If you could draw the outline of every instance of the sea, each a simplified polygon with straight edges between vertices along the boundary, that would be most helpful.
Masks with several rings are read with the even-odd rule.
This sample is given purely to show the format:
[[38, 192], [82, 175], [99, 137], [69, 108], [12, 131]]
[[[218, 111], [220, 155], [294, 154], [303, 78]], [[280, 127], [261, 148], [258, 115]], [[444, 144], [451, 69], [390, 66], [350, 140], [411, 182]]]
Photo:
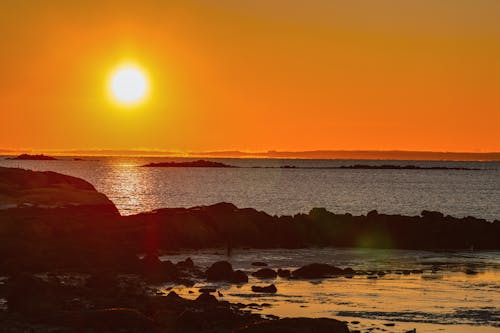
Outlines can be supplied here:
[[[160, 208], [208, 205], [220, 202], [230, 202], [241, 208], [250, 207], [275, 215], [290, 215], [309, 212], [313, 207], [323, 207], [333, 212], [360, 215], [375, 209], [380, 213], [412, 215], [419, 215], [422, 210], [433, 210], [457, 217], [473, 216], [491, 221], [500, 220], [500, 162], [319, 160], [281, 159], [204, 159], [225, 163], [239, 168], [147, 168], [141, 166], [152, 162], [187, 161], [195, 159], [162, 157], [62, 157], [54, 161], [30, 161], [8, 160], [0, 156], [0, 166], [58, 172], [86, 179], [113, 201], [123, 216]], [[166, 284], [155, 286], [159, 294], [166, 294], [172, 290], [187, 298], [196, 298], [201, 287], [214, 287], [221, 292], [217, 298], [248, 305], [247, 310], [267, 316], [292, 317], [327, 317], [346, 321], [353, 332], [452, 332], [461, 333], [500, 332], [500, 251], [424, 251], [341, 248], [310, 248], [306, 249], [235, 249], [228, 258], [225, 249], [185, 250], [163, 254], [162, 260], [180, 261], [190, 256], [198, 266], [205, 267], [218, 260], [229, 260], [235, 269], [243, 269], [250, 275], [250, 282], [244, 285], [210, 284], [198, 280], [192, 288]], [[258, 268], [251, 265], [255, 261], [264, 261], [272, 268], [295, 269], [305, 264], [318, 262], [353, 268], [367, 273], [349, 279], [343, 277], [320, 280], [299, 281], [279, 278], [267, 281], [257, 279], [250, 274]], [[462, 169], [335, 169], [358, 164], [458, 168]], [[275, 294], [252, 293], [251, 285], [266, 285], [274, 283], [279, 291]], [[416, 269], [424, 273], [406, 273]]]
[[[275, 215], [290, 215], [309, 212], [312, 208], [323, 207], [335, 213], [365, 214], [374, 209], [380, 213], [412, 215], [419, 215], [422, 210], [434, 210], [457, 217], [472, 216], [492, 221], [500, 218], [500, 162], [403, 161], [319, 160], [280, 159], [210, 159], [240, 168], [146, 168], [141, 166], [151, 162], [186, 161], [194, 159], [155, 157], [62, 157], [54, 161], [7, 160], [0, 156], [0, 166], [15, 167], [45, 171], [53, 171], [82, 178], [88, 181], [112, 200], [124, 216], [160, 208], [208, 205], [220, 202], [230, 202], [241, 208], [250, 207]], [[459, 168], [480, 170], [441, 170], [417, 169], [413, 170], [353, 169], [333, 169], [332, 167], [357, 165], [393, 165], [406, 166]], [[297, 168], [282, 168], [290, 165]]]

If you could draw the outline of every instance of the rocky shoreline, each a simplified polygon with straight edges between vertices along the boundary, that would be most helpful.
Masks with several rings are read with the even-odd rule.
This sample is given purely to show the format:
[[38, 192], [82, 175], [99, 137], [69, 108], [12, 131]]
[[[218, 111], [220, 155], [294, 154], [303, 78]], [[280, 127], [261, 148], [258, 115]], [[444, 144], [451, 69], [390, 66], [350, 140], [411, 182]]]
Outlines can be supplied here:
[[[141, 260], [138, 274], [116, 274], [111, 272], [101, 271], [90, 274], [58, 271], [35, 275], [29, 274], [17, 274], [10, 277], [5, 283], [0, 285], [0, 297], [7, 298], [7, 309], [0, 312], [1, 331], [18, 332], [34, 331], [39, 332], [72, 332], [76, 331], [93, 332], [113, 331], [130, 332], [267, 332], [271, 330], [279, 332], [350, 332], [345, 323], [332, 319], [287, 318], [283, 319], [274, 318], [270, 319], [250, 312], [248, 304], [231, 304], [226, 301], [219, 300], [212, 294], [216, 290], [201, 290], [199, 295], [194, 301], [182, 298], [172, 291], [166, 295], [159, 294], [150, 286], [152, 282], [159, 283], [165, 280], [169, 280], [175, 275], [181, 283], [188, 283], [187, 278], [213, 278], [214, 269], [224, 280], [226, 271], [220, 269], [221, 263], [216, 263], [204, 273], [190, 259], [174, 264], [170, 262], [161, 262], [156, 258], [145, 257]], [[222, 267], [233, 269], [222, 263]]]
[[[35, 274], [16, 273], [0, 283], [0, 297], [7, 300], [6, 310], [0, 312], [0, 328], [12, 332], [23, 332], [30, 330], [37, 332], [71, 332], [75, 331], [94, 332], [108, 331], [131, 332], [243, 332], [249, 333], [282, 332], [296, 333], [303, 332], [347, 333], [359, 331], [349, 331], [347, 322], [323, 318], [281, 318], [274, 316], [263, 316], [253, 312], [270, 304], [230, 303], [224, 300], [224, 295], [216, 288], [201, 287], [193, 300], [183, 298], [173, 291], [163, 293], [157, 286], [170, 282], [193, 289], [196, 283], [204, 282], [238, 284], [240, 288], [248, 283], [247, 272], [234, 270], [228, 261], [217, 261], [205, 270], [197, 265], [189, 258], [179, 262], [161, 261], [155, 255], [147, 255], [138, 261], [135, 270], [126, 274], [102, 269], [87, 273], [57, 270]], [[287, 270], [256, 267], [252, 274], [264, 283], [270, 283], [278, 277], [290, 279], [322, 279], [334, 277], [352, 278], [355, 274], [364, 275], [368, 272], [357, 272], [349, 268], [339, 268], [331, 265], [314, 263], [291, 271]], [[251, 285], [251, 291], [257, 293], [277, 293], [274, 283], [267, 286]], [[423, 272], [407, 272], [415, 275]]]
[[[230, 203], [221, 203], [210, 206], [187, 208], [167, 208], [130, 216], [121, 216], [112, 202], [89, 183], [84, 180], [51, 172], [37, 172], [14, 168], [0, 168], [0, 235], [0, 273], [20, 270], [45, 271], [55, 269], [105, 267], [126, 271], [130, 268], [138, 254], [185, 248], [197, 249], [214, 247], [239, 248], [272, 248], [349, 247], [419, 249], [500, 249], [500, 221], [496, 220], [492, 222], [472, 217], [458, 218], [444, 215], [438, 212], [423, 211], [420, 216], [386, 215], [372, 211], [366, 215], [334, 214], [322, 208], [314, 208], [307, 214], [299, 214], [292, 216], [274, 216], [249, 208], [240, 209]], [[83, 259], [78, 263], [73, 261], [74, 256]]]
[[[0, 276], [9, 278], [0, 283], [0, 299], [7, 299], [6, 311], [0, 311], [1, 328], [13, 332], [34, 331], [38, 332], [107, 331], [140, 332], [349, 332], [346, 324], [332, 319], [316, 319], [298, 318], [288, 319], [266, 318], [248, 312], [247, 305], [226, 303], [214, 296], [214, 290], [203, 291], [195, 301], [180, 298], [177, 294], [158, 295], [149, 286], [164, 282], [193, 286], [196, 279], [241, 284], [249, 282], [247, 272], [234, 270], [229, 262], [217, 262], [205, 270], [197, 266], [189, 259], [176, 263], [158, 260], [161, 251], [185, 248], [227, 247], [228, 251], [237, 247], [270, 248], [296, 248], [312, 246], [407, 248], [429, 249], [434, 248], [464, 248], [500, 249], [500, 221], [491, 222], [471, 217], [458, 219], [435, 212], [422, 212], [421, 216], [383, 215], [374, 211], [364, 216], [340, 215], [318, 208], [309, 213], [292, 216], [273, 216], [251, 209], [240, 209], [227, 202], [204, 207], [165, 209], [129, 216], [121, 216], [111, 201], [86, 181], [52, 172], [37, 172], [13, 168], [0, 168]], [[312, 264], [294, 270], [266, 268], [264, 262], [256, 262], [253, 276], [266, 281], [264, 285], [250, 286], [254, 293], [276, 293], [272, 279], [277, 277], [293, 279], [320, 279], [335, 276], [351, 277], [357, 274], [378, 276], [379, 272], [367, 273], [320, 263]]]

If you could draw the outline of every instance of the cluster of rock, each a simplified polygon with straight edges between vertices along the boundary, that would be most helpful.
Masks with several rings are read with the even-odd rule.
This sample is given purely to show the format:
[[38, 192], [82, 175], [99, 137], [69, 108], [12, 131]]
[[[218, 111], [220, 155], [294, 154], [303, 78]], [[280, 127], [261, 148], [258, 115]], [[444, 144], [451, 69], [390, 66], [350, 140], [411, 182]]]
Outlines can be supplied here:
[[[249, 304], [231, 304], [214, 296], [215, 288], [199, 288], [200, 294], [194, 301], [182, 298], [172, 291], [167, 295], [155, 292], [150, 283], [173, 281], [191, 286], [195, 284], [190, 279], [202, 279], [235, 283], [246, 283], [249, 279], [244, 271], [234, 271], [230, 263], [223, 261], [214, 263], [205, 271], [195, 265], [190, 258], [176, 263], [161, 261], [152, 253], [137, 261], [138, 267], [134, 275], [125, 275], [107, 270], [98, 270], [89, 274], [56, 272], [37, 275], [22, 273], [12, 274], [5, 284], [0, 284], [0, 297], [7, 298], [7, 311], [0, 311], [1, 328], [13, 331], [85, 331], [155, 332], [250, 332], [261, 333], [273, 331], [284, 332], [328, 332], [349, 333], [345, 323], [332, 319], [289, 318], [281, 319], [275, 317], [272, 321], [246, 311], [246, 308], [256, 308]], [[300, 268], [292, 273], [298, 277], [302, 276], [301, 272], [310, 271], [309, 276], [313, 276], [312, 269], [321, 277], [326, 267], [312, 266]], [[252, 286], [251, 291], [261, 293], [277, 293], [277, 288], [272, 284], [268, 286]], [[330, 266], [330, 272], [339, 272]]]
[[256, 314], [243, 311], [238, 307], [225, 301], [220, 301], [215, 297], [207, 293], [202, 293], [194, 300], [183, 299], [173, 291], [166, 296], [150, 295], [139, 280], [111, 277], [106, 280], [99, 278], [98, 284], [95, 277], [83, 279], [81, 283], [73, 284], [66, 283], [54, 275], [43, 278], [27, 275], [18, 275], [10, 279], [4, 287], [8, 303], [8, 311], [0, 311], [0, 319], [2, 330], [13, 332], [25, 332], [30, 331], [49, 332], [53, 331], [62, 332], [82, 331], [89, 332], [195, 332], [247, 332], [263, 333], [273, 329], [282, 332], [301, 332], [305, 331], [343, 333], [349, 332], [345, 323], [332, 319], [309, 319], [303, 318], [285, 319], [269, 321]]
[[366, 215], [356, 216], [349, 214], [334, 214], [323, 208], [312, 209], [308, 214], [299, 214], [292, 216], [273, 216], [250, 208], [240, 209], [229, 203], [220, 203], [210, 206], [188, 208], [162, 209], [123, 218], [124, 222], [134, 225], [139, 229], [141, 225], [154, 226], [154, 233], [158, 235], [158, 240], [164, 248], [199, 248], [221, 246], [231, 243], [233, 247], [274, 248], [301, 248], [315, 246], [421, 249], [500, 249], [500, 240], [496, 235], [500, 234], [500, 221], [496, 220], [492, 222], [472, 217], [458, 218], [446, 216], [439, 212], [423, 211], [420, 216], [387, 215], [372, 211]]

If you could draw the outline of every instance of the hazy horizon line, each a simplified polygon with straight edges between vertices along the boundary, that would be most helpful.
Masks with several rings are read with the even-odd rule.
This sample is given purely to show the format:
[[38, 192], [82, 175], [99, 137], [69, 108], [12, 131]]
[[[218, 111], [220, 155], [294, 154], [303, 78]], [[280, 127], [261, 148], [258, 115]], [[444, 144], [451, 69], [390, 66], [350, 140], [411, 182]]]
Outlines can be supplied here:
[[403, 150], [314, 150], [292, 151], [282, 151], [278, 150], [258, 151], [224, 150], [216, 151], [188, 151], [188, 152], [148, 149], [64, 149], [60, 150], [56, 149], [0, 149], [0, 154], [20, 154], [24, 153], [33, 154], [48, 154], [58, 156], [122, 156], [165, 157], [182, 157], [189, 158], [202, 157], [225, 158], [264, 158], [277, 159], [281, 158], [300, 159], [339, 159], [394, 160], [432, 160], [475, 161], [500, 161], [500, 152], [468, 152], [446, 151], [425, 151]]

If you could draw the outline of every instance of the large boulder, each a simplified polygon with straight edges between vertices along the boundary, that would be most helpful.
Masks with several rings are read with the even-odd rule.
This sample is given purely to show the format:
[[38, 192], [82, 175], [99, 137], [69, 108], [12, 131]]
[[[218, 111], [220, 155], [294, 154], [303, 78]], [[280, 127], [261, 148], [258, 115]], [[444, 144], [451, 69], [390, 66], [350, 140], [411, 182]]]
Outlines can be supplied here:
[[149, 281], [154, 282], [178, 281], [180, 274], [179, 270], [175, 264], [168, 260], [166, 261], [161, 261], [156, 255], [152, 254], [148, 254], [141, 260], [142, 264], [142, 273]]
[[232, 266], [229, 262], [225, 261], [218, 261], [220, 262], [216, 262], [209, 267], [206, 272], [206, 276], [207, 280], [212, 281], [230, 281], [232, 278], [234, 272]]
[[256, 261], [258, 262], [252, 262], [252, 264], [250, 265], [254, 266], [258, 266], [263, 267], [268, 266], [268, 264], [264, 262]]
[[261, 279], [273, 279], [277, 277], [277, 272], [272, 269], [268, 268], [264, 268], [252, 273], [252, 276], [254, 276]]
[[291, 275], [291, 273], [289, 269], [278, 269], [277, 273], [279, 277], [285, 278], [289, 278]]
[[253, 292], [258, 293], [276, 293], [277, 291], [276, 285], [272, 284], [268, 286], [252, 286], [251, 289]]
[[325, 318], [286, 318], [277, 320], [260, 322], [248, 327], [243, 328], [237, 331], [239, 333], [274, 333], [278, 332], [283, 333], [349, 333], [349, 330], [346, 324], [338, 320]]
[[248, 277], [245, 272], [244, 272], [240, 270], [235, 270], [237, 271], [234, 271], [231, 279], [230, 282], [238, 284], [243, 283], [247, 283], [248, 281]]
[[196, 298], [196, 302], [206, 304], [214, 305], [218, 303], [216, 297], [208, 293], [202, 293]]
[[234, 283], [244, 283], [248, 282], [248, 277], [244, 272], [240, 270], [234, 271], [231, 264], [226, 261], [220, 261], [215, 263], [209, 268], [207, 270], [205, 274], [207, 280], [212, 281], [222, 281]]
[[342, 269], [328, 264], [312, 263], [314, 264], [309, 264], [302, 267], [292, 272], [292, 278], [312, 279], [316, 279], [325, 278], [329, 277], [343, 275], [347, 273]]

